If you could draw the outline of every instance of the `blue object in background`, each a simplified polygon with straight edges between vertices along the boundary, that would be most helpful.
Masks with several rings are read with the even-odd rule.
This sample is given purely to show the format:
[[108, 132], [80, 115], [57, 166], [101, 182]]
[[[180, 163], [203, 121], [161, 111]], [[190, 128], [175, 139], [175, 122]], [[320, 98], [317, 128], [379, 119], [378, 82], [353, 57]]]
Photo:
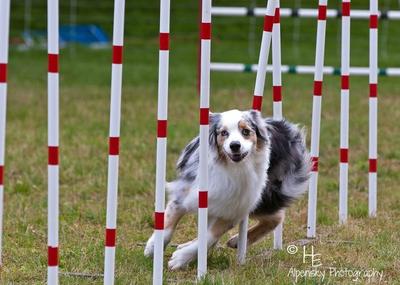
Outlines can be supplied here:
[[92, 47], [100, 47], [109, 45], [109, 39], [105, 32], [97, 25], [65, 25], [60, 27], [60, 41], [65, 43], [72, 42], [88, 45]]
[[[99, 26], [92, 24], [88, 25], [64, 25], [60, 27], [60, 35], [59, 40], [60, 48], [64, 47], [69, 43], [77, 43], [89, 46], [91, 48], [105, 48], [110, 46], [110, 42], [108, 36]], [[24, 44], [18, 46], [19, 50], [29, 50], [30, 48], [37, 47], [41, 48], [46, 49], [47, 45], [47, 32], [44, 30], [30, 30], [22, 32], [22, 36]]]

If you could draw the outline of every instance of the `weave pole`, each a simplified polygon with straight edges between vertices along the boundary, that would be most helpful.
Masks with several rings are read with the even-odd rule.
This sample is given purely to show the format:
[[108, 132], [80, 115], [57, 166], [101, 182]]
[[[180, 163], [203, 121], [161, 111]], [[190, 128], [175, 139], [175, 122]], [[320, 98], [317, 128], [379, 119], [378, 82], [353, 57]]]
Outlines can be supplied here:
[[276, 0], [268, 0], [266, 11], [264, 18], [264, 24], [261, 44], [256, 79], [252, 108], [255, 110], [261, 111], [263, 94], [264, 90], [265, 80], [267, 69], [269, 53], [271, 42], [274, 17], [276, 4]]
[[117, 212], [118, 180], [119, 156], [120, 129], [121, 111], [122, 72], [124, 27], [125, 4], [125, 0], [114, 0], [114, 7], [113, 32], [112, 62], [111, 91], [110, 114], [109, 137], [108, 177], [107, 190], [107, 206], [106, 221], [105, 244], [104, 282], [107, 285], [114, 284], [115, 274], [115, 258], [116, 236]]
[[158, 104], [157, 127], [157, 146], [156, 169], [155, 209], [154, 222], [154, 238], [153, 273], [153, 285], [159, 285], [163, 284], [163, 269], [164, 247], [164, 217], [165, 199], [166, 167], [167, 145], [167, 129], [168, 107], [168, 89], [169, 67], [169, 41], [170, 19], [170, 0], [161, 0], [160, 5], [160, 23], [159, 46], [159, 66], [158, 89]]
[[378, 131], [377, 126], [378, 98], [377, 100], [378, 66], [378, 0], [370, 0], [370, 35], [369, 64], [370, 68], [369, 79], [369, 86], [370, 90], [369, 95], [369, 217], [376, 217], [377, 205], [377, 133]]
[[309, 187], [308, 211], [307, 234], [308, 238], [316, 238], [316, 225], [317, 203], [318, 166], [319, 151], [320, 131], [321, 114], [322, 92], [324, 57], [325, 44], [326, 24], [326, 20], [327, 0], [319, 0], [318, 9], [318, 19], [317, 34], [316, 47], [315, 68], [314, 79], [313, 102], [312, 117], [311, 140], [311, 157], [313, 164], [311, 172]]
[[[261, 46], [260, 49], [257, 73], [256, 78], [253, 100], [252, 108], [255, 110], [261, 111], [267, 68], [270, 47], [271, 43], [274, 18], [275, 13], [275, 9], [277, 5], [276, 0], [268, 0], [267, 5], [266, 12], [264, 18], [264, 22]], [[240, 222], [239, 226], [238, 249], [238, 260], [239, 264], [244, 264], [245, 262], [247, 247], [247, 239], [248, 217], [246, 217]]]
[[274, 19], [273, 23], [272, 38], [272, 64], [273, 72], [272, 70], [273, 88], [273, 118], [277, 120], [282, 119], [282, 95], [281, 91], [282, 87], [281, 72], [282, 74], [281, 67], [281, 40], [280, 17], [280, 1], [276, 0], [277, 4], [276, 5]]
[[4, 190], [4, 172], [5, 150], [6, 117], [7, 89], [7, 72], [8, 56], [9, 32], [10, 10], [10, 0], [5, 0], [0, 2], [0, 267], [2, 264], [2, 244], [3, 228]]
[[197, 276], [199, 280], [207, 273], [207, 264], [208, 238], [207, 234], [208, 214], [208, 148], [209, 126], [209, 111], [210, 89], [210, 68], [211, 46], [211, 14], [212, 0], [202, 0], [201, 19], [201, 46], [200, 89], [200, 149], [199, 168], [198, 215], [198, 259]]
[[201, 65], [201, 33], [202, 13], [202, 0], [198, 0], [198, 38], [197, 57], [197, 87], [197, 91], [200, 97], [200, 89]]
[[47, 8], [48, 50], [48, 263], [47, 284], [58, 284], [58, 266], [59, 262], [58, 249], [59, 213], [59, 68], [59, 4], [58, 0], [47, 0]]
[[[274, 19], [273, 23], [272, 38], [272, 62], [273, 70], [272, 74], [273, 86], [273, 118], [276, 120], [282, 120], [282, 96], [281, 89], [282, 91], [281, 68], [281, 42], [280, 19], [280, 1], [276, 0], [276, 5]], [[274, 232], [274, 249], [282, 249], [283, 223], [282, 221], [275, 229]]]
[[341, 46], [341, 100], [340, 123], [340, 148], [339, 183], [339, 223], [342, 224], [346, 223], [348, 214], [348, 161], [349, 139], [349, 85], [350, 63], [350, 0], [342, 0], [342, 23]]

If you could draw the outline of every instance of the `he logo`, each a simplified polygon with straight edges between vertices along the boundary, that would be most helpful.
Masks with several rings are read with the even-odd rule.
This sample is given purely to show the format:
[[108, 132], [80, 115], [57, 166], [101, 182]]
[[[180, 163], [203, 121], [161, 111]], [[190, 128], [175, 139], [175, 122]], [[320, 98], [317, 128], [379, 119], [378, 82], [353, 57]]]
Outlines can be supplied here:
[[306, 262], [306, 258], [311, 258], [311, 266], [315, 268], [318, 267], [320, 267], [322, 264], [321, 259], [316, 257], [320, 257], [322, 255], [320, 254], [314, 253], [314, 246], [311, 246], [311, 253], [306, 253], [306, 246], [303, 246], [303, 264], [307, 263]]

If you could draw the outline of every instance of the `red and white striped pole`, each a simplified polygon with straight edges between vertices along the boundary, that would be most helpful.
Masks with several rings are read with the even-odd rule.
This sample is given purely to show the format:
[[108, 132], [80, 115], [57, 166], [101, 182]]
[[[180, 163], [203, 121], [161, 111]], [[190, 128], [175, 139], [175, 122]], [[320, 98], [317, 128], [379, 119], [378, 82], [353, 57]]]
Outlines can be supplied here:
[[369, 95], [369, 216], [374, 217], [376, 216], [377, 208], [377, 135], [378, 131], [377, 127], [378, 99], [377, 95], [378, 71], [378, 0], [370, 0], [370, 39], [369, 60], [370, 64], [369, 85], [370, 90]]
[[202, 0], [201, 35], [201, 41], [200, 94], [200, 138], [199, 179], [198, 202], [198, 261], [197, 276], [199, 280], [206, 274], [207, 270], [208, 232], [207, 234], [208, 218], [208, 156], [209, 118], [210, 82], [210, 68], [211, 46], [211, 14], [212, 0]]
[[115, 274], [115, 258], [116, 236], [117, 210], [118, 184], [119, 153], [120, 131], [121, 107], [122, 75], [123, 46], [124, 30], [125, 0], [115, 0], [114, 3], [113, 41], [112, 56], [112, 68], [111, 91], [110, 114], [109, 137], [108, 179], [107, 190], [107, 205], [106, 222], [105, 245], [104, 285], [114, 284]]
[[350, 60], [350, 0], [342, 0], [342, 25], [341, 48], [341, 95], [340, 130], [340, 153], [339, 186], [339, 223], [346, 223], [348, 214], [348, 160], [349, 138], [349, 82]]
[[274, 19], [273, 23], [272, 38], [272, 66], [273, 70], [272, 74], [273, 80], [273, 119], [279, 120], [283, 118], [282, 111], [282, 96], [281, 91], [282, 87], [281, 76], [281, 45], [280, 12], [280, 1], [276, 0], [277, 4], [276, 5]]
[[[265, 80], [267, 68], [269, 53], [271, 42], [272, 36], [272, 32], [274, 20], [275, 10], [277, 4], [277, 0], [268, 0], [265, 17], [264, 18], [264, 24], [258, 64], [255, 87], [253, 99], [252, 109], [261, 111], [262, 105], [262, 101], [264, 90]], [[246, 256], [247, 246], [247, 239], [248, 217], [246, 217], [239, 225], [238, 252], [238, 261], [240, 264], [244, 264]]]
[[318, 169], [319, 148], [321, 115], [322, 92], [324, 57], [325, 44], [326, 26], [326, 22], [327, 0], [319, 0], [318, 13], [317, 39], [316, 46], [315, 66], [313, 100], [312, 119], [311, 144], [311, 154], [313, 165], [310, 178], [309, 189], [308, 212], [307, 235], [308, 238], [315, 238], [316, 236], [317, 197]]
[[268, 0], [266, 11], [264, 18], [264, 24], [261, 44], [256, 79], [252, 109], [261, 111], [262, 105], [262, 101], [264, 90], [265, 80], [267, 68], [270, 47], [271, 43], [272, 33], [275, 11], [276, 4], [276, 0]]
[[4, 0], [0, 2], [0, 266], [2, 263], [2, 247], [3, 225], [3, 211], [4, 207], [3, 203], [4, 189], [3, 182], [4, 184], [4, 171], [5, 149], [6, 118], [7, 89], [7, 71], [8, 57], [9, 37], [10, 0]]
[[47, 0], [47, 14], [48, 20], [47, 24], [48, 30], [48, 265], [47, 284], [58, 284], [58, 268], [59, 260], [58, 251], [59, 217], [59, 68], [59, 0]]
[[[283, 118], [282, 111], [282, 96], [281, 89], [282, 91], [281, 68], [281, 42], [280, 19], [280, 1], [276, 0], [277, 4], [276, 5], [274, 19], [273, 23], [272, 38], [272, 64], [273, 72], [272, 70], [273, 88], [273, 118], [276, 120], [280, 120]], [[275, 229], [274, 232], [274, 249], [282, 249], [283, 223], [282, 221]]]
[[201, 65], [201, 32], [202, 14], [202, 0], [198, 0], [198, 31], [199, 33], [198, 38], [197, 63], [197, 91], [200, 96], [200, 89]]
[[169, 42], [170, 20], [170, 0], [161, 0], [160, 5], [160, 23], [159, 46], [159, 66], [158, 89], [158, 103], [157, 126], [157, 146], [156, 169], [155, 209], [154, 220], [154, 243], [153, 266], [153, 285], [159, 285], [163, 284], [163, 269], [164, 247], [164, 217], [165, 199], [166, 167], [167, 145], [167, 129], [168, 107], [168, 89], [169, 67]]

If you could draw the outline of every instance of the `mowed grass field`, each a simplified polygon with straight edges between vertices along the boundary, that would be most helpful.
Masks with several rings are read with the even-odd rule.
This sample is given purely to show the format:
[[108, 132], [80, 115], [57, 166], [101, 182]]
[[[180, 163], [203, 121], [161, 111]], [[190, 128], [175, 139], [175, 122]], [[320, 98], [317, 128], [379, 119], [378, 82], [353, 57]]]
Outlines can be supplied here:
[[[379, 77], [379, 170], [378, 217], [368, 218], [368, 77], [351, 77], [349, 205], [349, 220], [346, 225], [338, 226], [338, 183], [340, 88], [340, 77], [325, 76], [323, 91], [317, 238], [312, 241], [315, 253], [321, 254], [322, 269], [333, 267], [354, 270], [370, 270], [383, 271], [383, 279], [359, 279], [359, 284], [400, 284], [400, 192], [398, 186], [400, 182], [400, 86], [398, 78]], [[61, 284], [101, 284], [103, 268], [106, 193], [111, 60], [111, 49], [96, 50], [75, 46], [61, 50], [60, 65], [60, 280]], [[0, 284], [42, 284], [46, 281], [47, 253], [47, 131], [46, 50], [22, 52], [10, 47], [7, 123], [3, 263], [0, 273]], [[151, 233], [154, 202], [158, 51], [158, 19], [157, 2], [148, 10], [128, 9], [122, 106], [121, 143], [116, 268], [116, 284], [150, 284], [152, 276], [152, 260], [143, 257], [144, 244]], [[185, 1], [177, 1], [172, 7], [170, 80], [167, 179], [173, 179], [175, 162], [185, 144], [198, 133], [198, 96], [196, 88], [197, 43], [196, 2], [184, 7]], [[284, 246], [299, 245], [299, 252], [292, 256], [285, 250], [273, 252], [271, 236], [249, 249], [247, 263], [243, 266], [236, 265], [236, 252], [224, 246], [227, 235], [209, 255], [209, 274], [203, 284], [291, 284], [296, 281], [290, 274], [290, 268], [309, 269], [310, 263], [303, 264], [299, 241], [306, 236], [307, 195], [289, 208], [284, 228]], [[262, 19], [256, 21], [255, 56], [248, 53], [249, 18], [215, 18], [213, 31], [212, 61], [256, 63]], [[215, 112], [236, 108], [250, 109], [255, 78], [255, 74], [213, 73], [211, 79], [211, 109]], [[301, 20], [300, 26], [292, 19], [282, 19], [282, 60], [284, 64], [314, 64], [316, 20]], [[286, 118], [310, 129], [312, 104], [312, 76], [298, 75], [283, 75], [283, 109]], [[381, 23], [380, 67], [400, 66], [399, 37], [384, 37], [399, 33], [399, 23]], [[352, 25], [352, 66], [368, 66], [368, 21], [354, 21]], [[327, 25], [326, 65], [338, 66], [340, 62], [340, 21], [332, 18]], [[180, 244], [196, 237], [196, 216], [184, 218], [179, 226], [172, 243]], [[176, 272], [165, 271], [165, 284], [191, 284], [195, 282], [196, 265], [192, 264], [187, 270]], [[353, 284], [352, 277], [326, 276], [324, 280], [320, 278], [299, 278], [296, 284]], [[263, 114], [271, 116], [271, 75], [267, 77]], [[103, 13], [100, 5], [92, 13], [110, 22], [112, 9]], [[353, 7], [368, 9], [364, 1], [354, 1]], [[174, 250], [172, 245], [166, 249], [165, 265]], [[17, 36], [20, 31], [17, 25], [11, 27], [11, 36]], [[76, 277], [70, 273], [86, 273], [93, 277]], [[396, 1], [386, 1], [387, 7], [397, 8]], [[299, 40], [293, 41], [295, 29], [300, 32]], [[232, 1], [231, 5], [243, 5], [242, 1]], [[227, 5], [222, 1], [215, 1], [214, 5]], [[332, 9], [338, 7], [336, 2], [331, 2]], [[109, 22], [104, 29], [111, 31]], [[294, 6], [294, 1], [289, 1], [288, 6]], [[139, 0], [142, 8], [147, 4]], [[305, 250], [311, 251], [310, 243]]]

